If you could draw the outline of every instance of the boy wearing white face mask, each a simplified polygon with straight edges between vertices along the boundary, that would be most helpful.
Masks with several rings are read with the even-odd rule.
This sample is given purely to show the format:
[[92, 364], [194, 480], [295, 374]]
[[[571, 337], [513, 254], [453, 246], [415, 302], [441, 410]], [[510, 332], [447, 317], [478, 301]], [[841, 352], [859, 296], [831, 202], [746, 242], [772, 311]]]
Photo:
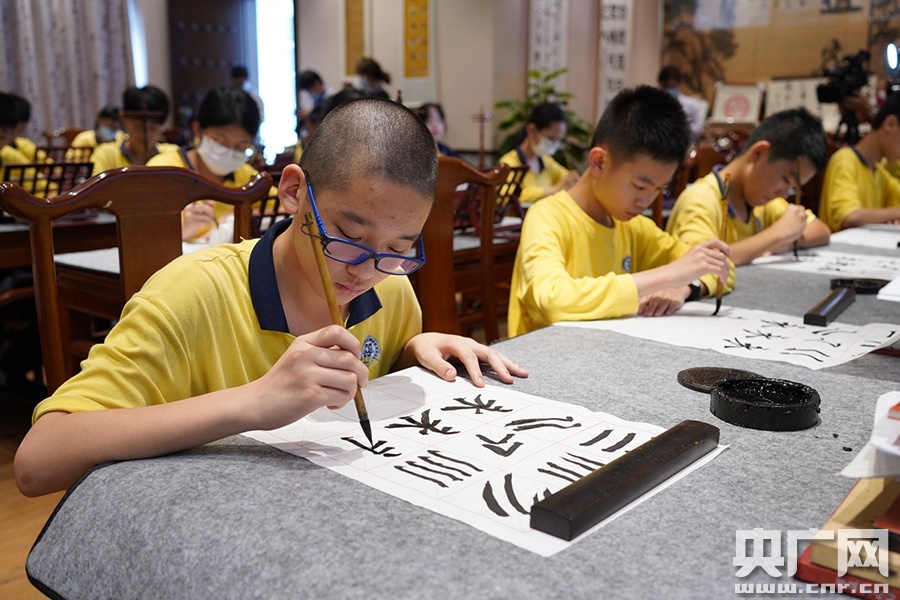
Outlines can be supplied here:
[[529, 169], [522, 182], [522, 190], [519, 199], [521, 203], [531, 203], [570, 187], [578, 180], [578, 174], [561, 165], [553, 158], [566, 134], [567, 126], [565, 113], [559, 105], [554, 103], [543, 103], [534, 108], [520, 136], [521, 140], [517, 146], [500, 158], [500, 163], [507, 164], [512, 167], [527, 165]]
[[[147, 166], [172, 166], [190, 169], [229, 187], [240, 187], [246, 184], [257, 174], [257, 170], [246, 162], [246, 150], [251, 148], [260, 124], [260, 116], [258, 108], [252, 97], [242, 90], [231, 85], [211, 89], [203, 99], [196, 119], [193, 123], [194, 137], [201, 139], [196, 148], [186, 149], [156, 155], [147, 162]], [[231, 206], [208, 201], [194, 203], [188, 206], [183, 213], [183, 239], [190, 241], [207, 236], [217, 223], [229, 215]]]

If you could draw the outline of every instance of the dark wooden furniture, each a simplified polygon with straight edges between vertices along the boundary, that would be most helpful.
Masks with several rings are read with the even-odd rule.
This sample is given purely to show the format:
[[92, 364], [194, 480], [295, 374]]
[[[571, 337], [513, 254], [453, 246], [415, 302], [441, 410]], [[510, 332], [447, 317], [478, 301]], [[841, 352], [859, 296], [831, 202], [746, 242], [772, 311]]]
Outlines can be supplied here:
[[[522, 182], [528, 171], [528, 166], [519, 166], [510, 168], [505, 180], [497, 186], [495, 203], [493, 211], [494, 233], [495, 237], [518, 237], [521, 230], [521, 221], [524, 217], [525, 211], [518, 201], [522, 190]], [[476, 235], [480, 235], [482, 202], [480, 187], [472, 186], [463, 191], [458, 193], [459, 203], [456, 213], [454, 226], [461, 231], [473, 231]], [[512, 225], [500, 225], [506, 216], [517, 217], [519, 222]]]
[[15, 183], [31, 194], [42, 197], [50, 197], [66, 192], [91, 177], [93, 166], [92, 162], [63, 162], [59, 163], [34, 163], [5, 165], [5, 181]]
[[251, 236], [254, 238], [259, 237], [265, 233], [268, 229], [278, 221], [291, 216], [282, 208], [277, 192], [277, 187], [280, 181], [282, 169], [273, 170], [269, 169], [266, 171], [272, 179], [272, 188], [269, 193], [262, 201], [259, 207], [254, 209], [251, 219]]
[[[117, 243], [117, 237], [115, 220], [104, 212], [94, 215], [86, 215], [82, 218], [62, 219], [53, 222], [54, 249], [58, 252], [76, 252], [115, 247]], [[29, 226], [24, 223], [16, 222], [9, 216], [9, 222], [0, 222], [0, 269], [31, 267], [32, 261]]]
[[42, 146], [38, 147], [38, 156], [42, 152], [48, 161], [57, 163], [70, 162], [90, 162], [94, 147], [74, 147], [58, 145], [51, 145], [49, 146]]
[[[436, 197], [423, 231], [426, 259], [426, 263], [412, 278], [422, 308], [424, 330], [460, 334], [468, 330], [473, 324], [482, 323], [487, 341], [493, 341], [499, 338], [494, 260], [493, 228], [497, 186], [505, 180], [509, 167], [501, 164], [486, 173], [478, 170], [458, 158], [440, 157]], [[479, 188], [481, 192], [481, 202], [479, 246], [475, 249], [458, 253], [454, 251], [454, 207], [457, 188], [464, 184]], [[467, 292], [477, 294], [481, 301], [477, 303], [460, 301], [460, 296]]]
[[[251, 205], [267, 195], [272, 179], [266, 174], [261, 174], [243, 188], [228, 188], [187, 169], [163, 167], [130, 167], [111, 170], [93, 177], [69, 192], [49, 199], [38, 198], [12, 183], [0, 183], [0, 208], [29, 223], [39, 324], [47, 384], [51, 393], [76, 371], [71, 350], [78, 333], [71, 330], [70, 310], [108, 314], [112, 305], [120, 307], [155, 272], [182, 253], [181, 212], [186, 205], [196, 200], [211, 199], [235, 206], [234, 241], [250, 236]], [[120, 274], [98, 274], [82, 281], [69, 293], [61, 293], [54, 256], [53, 221], [71, 213], [86, 210], [104, 210], [116, 217], [120, 266]]]

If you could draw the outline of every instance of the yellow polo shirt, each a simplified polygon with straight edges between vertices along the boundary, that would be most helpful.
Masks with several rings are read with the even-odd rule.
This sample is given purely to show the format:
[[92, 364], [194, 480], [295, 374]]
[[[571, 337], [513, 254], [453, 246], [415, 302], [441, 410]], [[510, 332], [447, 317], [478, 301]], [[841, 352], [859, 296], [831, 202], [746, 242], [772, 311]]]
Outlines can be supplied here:
[[896, 206], [900, 206], [900, 181], [890, 175], [884, 160], [880, 161], [873, 172], [863, 161], [852, 147], [845, 147], [838, 150], [831, 156], [825, 171], [818, 216], [835, 232], [840, 231], [846, 218], [852, 213], [861, 209], [875, 209]]
[[[543, 190], [562, 181], [570, 171], [548, 155], [540, 158], [544, 168], [538, 172], [528, 171], [522, 180], [522, 190], [519, 198], [520, 202], [531, 203], [544, 198]], [[502, 164], [506, 164], [512, 167], [522, 166], [523, 162], [517, 150], [513, 149], [502, 156], [499, 161]]]
[[[289, 332], [276, 281], [272, 249], [275, 238], [286, 230], [291, 221], [286, 219], [271, 227], [264, 237], [235, 244], [222, 244], [180, 257], [155, 274], [125, 306], [121, 318], [102, 344], [94, 346], [79, 372], [35, 408], [33, 420], [50, 411], [74, 412], [161, 404], [249, 383], [265, 375], [295, 339]], [[371, 379], [388, 373], [410, 339], [421, 331], [421, 311], [408, 278], [393, 275], [351, 302], [347, 326], [362, 345], [362, 360], [368, 367]]]

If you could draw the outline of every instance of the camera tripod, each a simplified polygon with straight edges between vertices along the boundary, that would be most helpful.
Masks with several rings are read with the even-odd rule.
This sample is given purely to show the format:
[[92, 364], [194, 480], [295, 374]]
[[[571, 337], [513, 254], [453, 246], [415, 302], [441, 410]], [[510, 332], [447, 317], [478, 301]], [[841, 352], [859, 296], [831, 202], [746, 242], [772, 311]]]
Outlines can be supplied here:
[[854, 145], [860, 140], [859, 129], [860, 121], [854, 110], [841, 109], [841, 119], [837, 127], [835, 134], [835, 139], [839, 139], [842, 127], [846, 125], [846, 134], [844, 139], [847, 144]]

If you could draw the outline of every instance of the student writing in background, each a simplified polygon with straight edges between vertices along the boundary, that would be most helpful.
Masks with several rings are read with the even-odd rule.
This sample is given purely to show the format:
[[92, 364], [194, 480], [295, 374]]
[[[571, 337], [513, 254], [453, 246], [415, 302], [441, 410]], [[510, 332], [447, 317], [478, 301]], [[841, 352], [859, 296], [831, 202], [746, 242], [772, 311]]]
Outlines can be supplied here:
[[[824, 168], [827, 158], [827, 140], [820, 120], [805, 109], [799, 108], [778, 112], [768, 117], [754, 129], [740, 154], [727, 165], [714, 168], [713, 172], [695, 182], [682, 192], [676, 201], [665, 230], [688, 244], [694, 244], [719, 237], [723, 215], [724, 178], [730, 177], [725, 241], [729, 244], [733, 265], [744, 265], [765, 254], [788, 251], [795, 241], [800, 249], [828, 244], [830, 229], [810, 211], [799, 205], [788, 203], [784, 198], [792, 189], [798, 189], [808, 182], [820, 168]], [[732, 267], [729, 283], [733, 284], [734, 271]]]
[[27, 162], [35, 163], [48, 161], [46, 154], [43, 150], [39, 150], [34, 142], [30, 139], [24, 136], [25, 129], [31, 118], [31, 103], [26, 99], [16, 94], [9, 94], [15, 105], [15, 112], [17, 124], [13, 132], [13, 138], [9, 145], [12, 148], [16, 150], [26, 157]]
[[[256, 103], [245, 91], [233, 86], [220, 86], [212, 89], [204, 96], [194, 122], [194, 136], [200, 140], [196, 148], [178, 150], [159, 154], [149, 159], [146, 166], [172, 166], [190, 169], [229, 187], [240, 187], [247, 184], [258, 172], [246, 162], [247, 150], [253, 147], [253, 141], [259, 129], [260, 121], [259, 111]], [[187, 206], [183, 214], [183, 237], [187, 242], [207, 236], [217, 223], [229, 215], [233, 210], [231, 206], [210, 201], [198, 201]]]
[[521, 134], [521, 140], [516, 147], [502, 156], [499, 162], [514, 167], [526, 165], [529, 169], [523, 180], [521, 193], [519, 199], [521, 203], [531, 203], [570, 187], [578, 180], [578, 174], [558, 163], [553, 157], [568, 132], [565, 111], [556, 103], [543, 103], [534, 108]]
[[513, 271], [508, 318], [510, 335], [518, 335], [558, 321], [606, 319], [637, 313], [648, 316], [671, 314], [687, 301], [715, 291], [718, 277], [724, 280], [728, 275], [727, 246], [717, 239], [690, 246], [659, 229], [654, 222], [641, 214], [669, 182], [688, 149], [690, 132], [685, 116], [677, 100], [657, 88], [642, 86], [620, 92], [604, 110], [593, 135], [586, 169], [575, 185], [535, 204], [526, 212]]
[[[120, 107], [110, 104], [105, 106], [98, 112], [93, 130], [89, 129], [78, 133], [72, 141], [71, 148], [95, 148], [102, 143], [112, 141], [121, 142], [125, 134], [119, 118]], [[68, 160], [81, 156], [76, 150], [66, 155]]]
[[15, 133], [18, 122], [16, 103], [12, 95], [0, 91], [0, 181], [6, 181], [5, 166], [11, 164], [25, 164], [32, 162], [21, 152], [11, 145], [15, 140]]
[[830, 158], [826, 167], [819, 209], [819, 217], [834, 231], [871, 224], [886, 223], [900, 223], [900, 182], [888, 172], [886, 165], [900, 160], [900, 91], [889, 96], [877, 113], [872, 124], [873, 129], [855, 145], [838, 149]]
[[[341, 105], [324, 121], [304, 151], [300, 164], [284, 168], [278, 189], [281, 205], [295, 217], [273, 225], [263, 238], [216, 246], [180, 257], [154, 275], [126, 305], [121, 318], [103, 343], [93, 348], [81, 371], [35, 409], [33, 426], [17, 450], [14, 467], [18, 487], [27, 496], [67, 488], [86, 470], [101, 463], [169, 454], [244, 431], [277, 429], [321, 408], [344, 406], [369, 379], [418, 363], [448, 381], [458, 376], [448, 358], [458, 358], [477, 387], [485, 384], [479, 362], [484, 361], [506, 384], [527, 373], [495, 350], [459, 336], [421, 332], [421, 311], [407, 276], [423, 261], [420, 236], [434, 196], [438, 162], [432, 136], [414, 113], [396, 102], [368, 98]], [[332, 324], [309, 235], [321, 237], [335, 296], [348, 329]], [[302, 219], [308, 211], [322, 222], [307, 232]]]
[[164, 152], [179, 152], [179, 147], [173, 144], [158, 142], [169, 111], [169, 102], [164, 92], [156, 86], [149, 85], [141, 88], [131, 86], [123, 94], [123, 111], [119, 114], [128, 136], [121, 142], [107, 142], [99, 145], [91, 155], [94, 175], [110, 169], [136, 165], [145, 165], [151, 157]]

